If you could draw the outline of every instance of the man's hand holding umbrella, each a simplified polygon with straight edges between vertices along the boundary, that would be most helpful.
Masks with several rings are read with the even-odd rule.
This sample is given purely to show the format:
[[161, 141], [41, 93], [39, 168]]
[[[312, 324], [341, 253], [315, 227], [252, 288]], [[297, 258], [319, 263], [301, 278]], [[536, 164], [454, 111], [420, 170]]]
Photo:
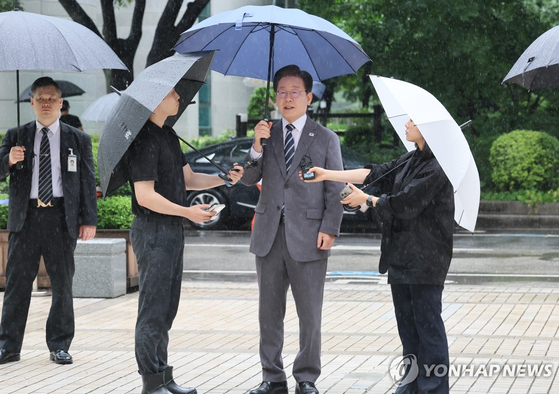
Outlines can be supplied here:
[[255, 126], [254, 130], [255, 134], [255, 138], [253, 146], [256, 152], [261, 153], [262, 151], [262, 139], [266, 139], [270, 137], [270, 130], [272, 126], [273, 122], [262, 120]]
[[9, 158], [9, 165], [10, 167], [19, 162], [24, 160], [25, 148], [24, 146], [13, 146], [10, 151]]

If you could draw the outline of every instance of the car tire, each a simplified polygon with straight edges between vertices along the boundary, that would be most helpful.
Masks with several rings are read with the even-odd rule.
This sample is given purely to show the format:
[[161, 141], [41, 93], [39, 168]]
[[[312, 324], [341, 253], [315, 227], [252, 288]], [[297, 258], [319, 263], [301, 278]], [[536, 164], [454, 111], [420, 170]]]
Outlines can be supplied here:
[[[220, 193], [213, 190], [203, 190], [197, 191], [190, 192], [187, 198], [187, 206], [190, 207], [195, 205], [206, 204], [212, 205], [217, 204], [226, 204], [226, 200]], [[228, 207], [226, 206], [223, 210], [214, 216], [210, 221], [202, 223], [197, 223], [187, 220], [191, 227], [200, 230], [204, 230], [217, 229], [222, 227], [228, 215]]]

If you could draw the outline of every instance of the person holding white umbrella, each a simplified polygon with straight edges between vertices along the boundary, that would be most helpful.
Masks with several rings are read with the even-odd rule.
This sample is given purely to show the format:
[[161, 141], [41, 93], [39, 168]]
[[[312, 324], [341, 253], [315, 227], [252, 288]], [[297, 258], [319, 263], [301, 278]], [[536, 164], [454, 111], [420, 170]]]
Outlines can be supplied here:
[[[382, 239], [379, 272], [388, 274], [388, 280], [391, 286], [399, 332], [403, 347], [402, 365], [405, 375], [399, 380], [397, 393], [449, 393], [448, 375], [439, 373], [443, 370], [448, 371], [449, 356], [445, 329], [441, 316], [442, 291], [452, 256], [454, 222], [469, 231], [474, 231], [479, 208], [480, 186], [478, 171], [467, 142], [461, 130], [468, 122], [460, 127], [446, 109], [432, 94], [415, 85], [392, 78], [370, 76], [388, 118], [409, 152], [399, 158], [381, 165], [370, 165], [363, 169], [341, 172], [325, 171], [316, 167], [309, 170], [316, 173], [316, 180], [336, 180], [369, 185], [373, 183], [381, 189], [380, 196], [369, 196], [350, 184], [351, 194], [341, 201], [354, 206], [365, 204], [377, 210], [382, 222]], [[439, 372], [432, 373], [437, 366]]]
[[[448, 374], [427, 374], [436, 366], [449, 366], [449, 357], [446, 333], [441, 315], [442, 307], [442, 292], [452, 257], [454, 204], [453, 187], [425, 140], [416, 124], [410, 119], [405, 125], [406, 140], [416, 145], [415, 149], [390, 162], [381, 165], [373, 164], [359, 170], [336, 171], [313, 167], [308, 172], [315, 172], [315, 179], [305, 182], [330, 181], [350, 182], [351, 194], [340, 201], [353, 207], [365, 204], [378, 212], [382, 222], [382, 238], [379, 271], [387, 274], [391, 288], [398, 329], [403, 348], [403, 355], [417, 361], [416, 368], [409, 364], [404, 377], [400, 382], [397, 393], [449, 393]], [[375, 182], [382, 192], [380, 196], [368, 195], [351, 183], [361, 183], [367, 185]]]

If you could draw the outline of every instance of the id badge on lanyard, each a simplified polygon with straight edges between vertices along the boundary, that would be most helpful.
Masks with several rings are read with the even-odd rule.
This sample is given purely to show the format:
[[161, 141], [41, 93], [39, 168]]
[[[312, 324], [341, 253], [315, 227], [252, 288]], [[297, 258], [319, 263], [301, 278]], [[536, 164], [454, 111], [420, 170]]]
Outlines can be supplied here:
[[77, 172], [77, 156], [73, 153], [73, 149], [69, 148], [68, 147], [69, 152], [68, 159], [68, 172]]

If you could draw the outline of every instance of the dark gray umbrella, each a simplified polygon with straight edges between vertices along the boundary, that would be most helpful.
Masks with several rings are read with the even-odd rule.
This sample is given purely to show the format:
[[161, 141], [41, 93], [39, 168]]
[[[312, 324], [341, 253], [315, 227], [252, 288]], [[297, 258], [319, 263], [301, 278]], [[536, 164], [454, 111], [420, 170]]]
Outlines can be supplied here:
[[[81, 95], [85, 93], [80, 87], [69, 81], [63, 80], [56, 80], [55, 82], [59, 85], [62, 94], [62, 98], [77, 96]], [[31, 86], [28, 86], [19, 96], [19, 102], [29, 102], [31, 98]]]
[[559, 26], [556, 26], [541, 35], [526, 49], [513, 66], [504, 79], [502, 83], [509, 82], [516, 83], [530, 90], [559, 85]]
[[[16, 97], [19, 97], [19, 70], [58, 70], [81, 71], [92, 69], [119, 69], [128, 70], [125, 65], [105, 42], [92, 31], [80, 24], [65, 19], [21, 11], [17, 10], [17, 3], [14, 11], [0, 13], [0, 71], [16, 71]], [[18, 130], [20, 123], [20, 110], [18, 102], [17, 111]]]
[[98, 150], [98, 166], [101, 188], [104, 196], [108, 195], [126, 182], [122, 169], [118, 165], [124, 154], [131, 144], [155, 109], [174, 87], [180, 97], [179, 111], [176, 116], [167, 118], [165, 124], [172, 126], [184, 111], [203, 84], [213, 58], [214, 51], [185, 54], [177, 54], [152, 65], [141, 72], [128, 88], [122, 92], [120, 97], [108, 116], [101, 137]]

